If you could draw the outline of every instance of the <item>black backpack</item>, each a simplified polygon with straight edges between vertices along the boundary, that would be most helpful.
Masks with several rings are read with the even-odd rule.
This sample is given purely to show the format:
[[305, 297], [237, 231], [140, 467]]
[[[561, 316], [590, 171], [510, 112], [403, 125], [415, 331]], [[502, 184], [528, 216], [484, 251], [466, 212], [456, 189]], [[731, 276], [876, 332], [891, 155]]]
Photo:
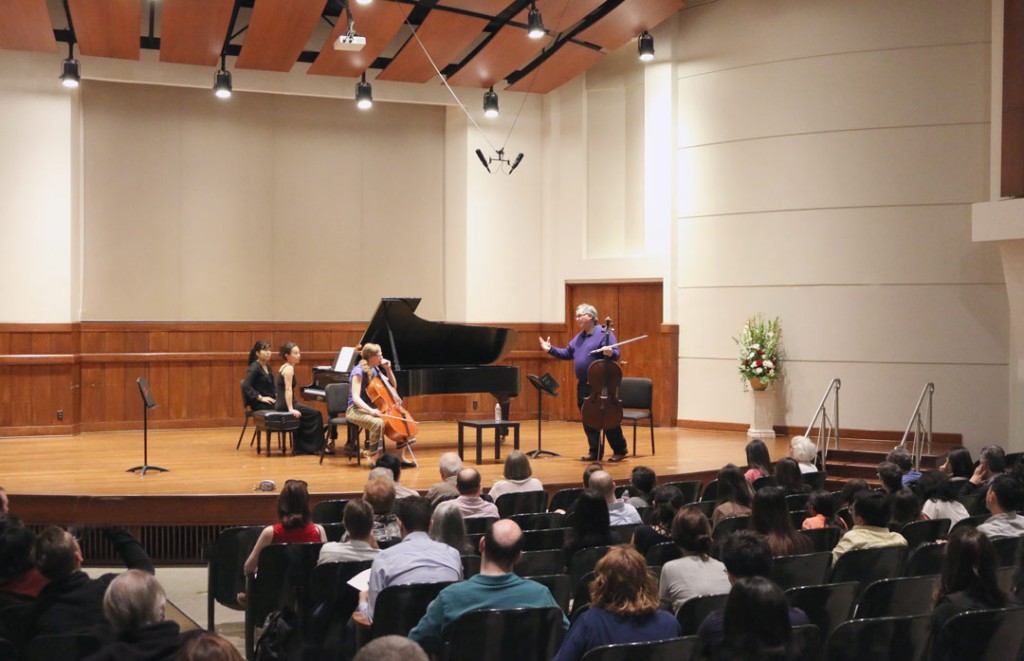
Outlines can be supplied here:
[[288, 658], [290, 645], [294, 637], [297, 622], [297, 618], [294, 610], [286, 606], [268, 614], [261, 633], [255, 647], [254, 661], [282, 661]]

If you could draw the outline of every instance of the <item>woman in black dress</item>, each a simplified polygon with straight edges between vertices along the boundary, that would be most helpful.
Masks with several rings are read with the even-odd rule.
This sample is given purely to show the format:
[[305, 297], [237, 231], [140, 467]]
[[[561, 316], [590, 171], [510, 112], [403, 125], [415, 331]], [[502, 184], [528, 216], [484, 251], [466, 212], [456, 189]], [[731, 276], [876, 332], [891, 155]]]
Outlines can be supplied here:
[[287, 342], [280, 349], [280, 355], [286, 361], [279, 370], [277, 381], [276, 410], [290, 413], [297, 418], [301, 418], [300, 428], [294, 432], [294, 447], [293, 454], [314, 454], [319, 450], [320, 444], [324, 442], [322, 415], [317, 409], [295, 402], [296, 381], [294, 366], [300, 362], [300, 349], [294, 342]]
[[255, 411], [261, 410], [274, 409], [276, 401], [276, 390], [273, 377], [269, 368], [269, 362], [272, 355], [272, 351], [270, 343], [266, 341], [257, 341], [249, 353], [249, 367], [242, 385], [243, 392], [249, 406]]

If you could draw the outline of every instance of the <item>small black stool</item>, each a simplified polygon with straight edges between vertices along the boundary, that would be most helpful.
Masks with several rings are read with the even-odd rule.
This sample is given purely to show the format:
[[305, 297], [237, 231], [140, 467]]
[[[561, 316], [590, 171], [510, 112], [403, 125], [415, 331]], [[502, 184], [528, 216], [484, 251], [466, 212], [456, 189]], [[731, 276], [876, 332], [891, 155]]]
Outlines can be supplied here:
[[495, 461], [500, 460], [500, 448], [502, 440], [502, 433], [510, 429], [514, 432], [514, 449], [518, 450], [520, 446], [519, 421], [464, 420], [459, 420], [458, 425], [458, 453], [460, 458], [464, 458], [464, 431], [466, 426], [476, 430], [476, 464], [482, 464], [482, 430], [493, 428], [495, 433]]
[[287, 412], [265, 410], [254, 412], [253, 417], [256, 428], [257, 455], [261, 453], [261, 445], [262, 431], [267, 433], [267, 456], [272, 455], [272, 443], [271, 434], [277, 431], [279, 448], [282, 454], [287, 454], [289, 440], [294, 449], [294, 432], [300, 428], [301, 419]]

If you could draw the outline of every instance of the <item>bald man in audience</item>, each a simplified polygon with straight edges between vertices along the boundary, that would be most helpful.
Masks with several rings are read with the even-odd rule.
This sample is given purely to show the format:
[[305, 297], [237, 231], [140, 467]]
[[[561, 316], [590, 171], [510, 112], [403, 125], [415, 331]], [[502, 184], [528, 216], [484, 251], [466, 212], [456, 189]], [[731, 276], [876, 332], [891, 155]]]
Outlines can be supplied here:
[[622, 500], [615, 497], [615, 484], [610, 474], [602, 470], [591, 474], [589, 483], [590, 487], [602, 495], [608, 505], [610, 521], [610, 526], [641, 524], [641, 518], [636, 508]]
[[463, 468], [459, 473], [455, 484], [460, 496], [454, 500], [465, 519], [490, 517], [499, 518], [499, 513], [495, 504], [484, 500], [481, 496], [481, 476], [475, 468]]

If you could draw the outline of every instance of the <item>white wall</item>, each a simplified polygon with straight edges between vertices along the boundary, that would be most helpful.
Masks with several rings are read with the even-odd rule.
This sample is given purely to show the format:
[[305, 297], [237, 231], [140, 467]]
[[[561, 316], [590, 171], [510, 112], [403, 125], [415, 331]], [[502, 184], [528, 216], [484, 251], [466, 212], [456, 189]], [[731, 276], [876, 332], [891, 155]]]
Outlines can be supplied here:
[[1007, 431], [1006, 386], [1008, 315], [1005, 288], [996, 249], [970, 242], [970, 204], [988, 195], [990, 3], [980, 0], [894, 3], [883, 0], [762, 3], [755, 0], [723, 0], [682, 12], [677, 36], [678, 146], [677, 308], [680, 327], [680, 418], [747, 422], [750, 405], [738, 382], [733, 342], [745, 318], [759, 311], [782, 317], [787, 358], [780, 424], [805, 425], [830, 378], [842, 377], [842, 425], [848, 428], [902, 430], [924, 382], [935, 381], [935, 431], [963, 433], [971, 446], [1004, 441]]

